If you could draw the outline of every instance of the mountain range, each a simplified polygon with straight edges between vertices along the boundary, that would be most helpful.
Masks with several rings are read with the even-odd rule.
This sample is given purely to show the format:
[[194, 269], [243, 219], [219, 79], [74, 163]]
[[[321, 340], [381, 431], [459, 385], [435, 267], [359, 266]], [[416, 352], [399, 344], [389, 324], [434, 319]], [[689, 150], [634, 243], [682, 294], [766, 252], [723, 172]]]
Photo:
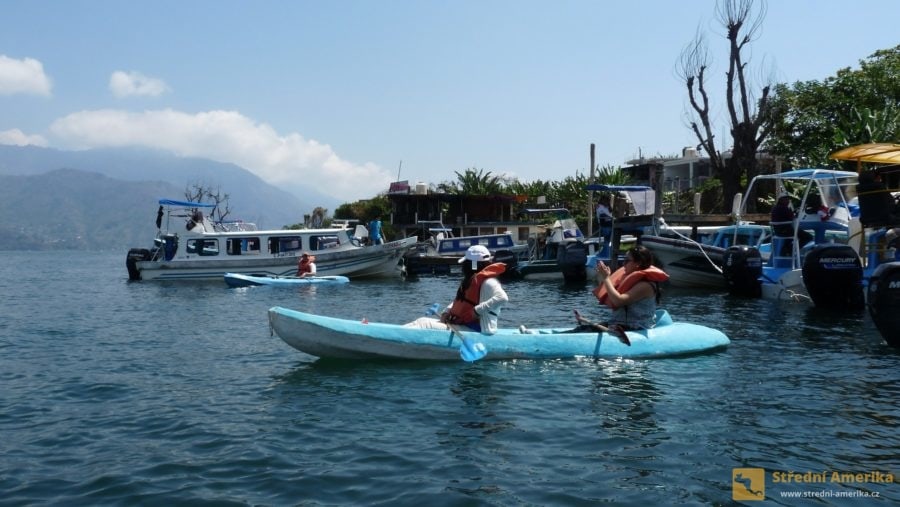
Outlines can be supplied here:
[[300, 197], [266, 183], [249, 171], [236, 165], [199, 158], [179, 157], [163, 151], [127, 148], [68, 151], [37, 147], [0, 145], [0, 230], [0, 250], [34, 250], [57, 249], [93, 250], [126, 250], [132, 247], [149, 247], [156, 232], [154, 221], [160, 198], [184, 200], [186, 191], [197, 184], [227, 194], [231, 212], [227, 218], [254, 222], [261, 228], [278, 229], [286, 225], [302, 223], [304, 216], [320, 206], [332, 212], [340, 201], [310, 188]]

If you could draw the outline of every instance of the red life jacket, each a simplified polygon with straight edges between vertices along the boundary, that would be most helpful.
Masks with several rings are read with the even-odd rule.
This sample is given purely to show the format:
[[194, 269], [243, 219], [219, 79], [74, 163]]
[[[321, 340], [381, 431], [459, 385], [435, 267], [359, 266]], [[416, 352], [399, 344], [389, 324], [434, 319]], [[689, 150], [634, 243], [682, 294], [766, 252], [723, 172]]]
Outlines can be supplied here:
[[[663, 282], [669, 279], [669, 275], [655, 266], [651, 266], [642, 270], [637, 270], [626, 276], [624, 266], [618, 269], [610, 275], [610, 281], [617, 291], [621, 294], [627, 293], [633, 287], [638, 283], [642, 281], [655, 282]], [[592, 291], [602, 305], [604, 304], [615, 310], [618, 307], [609, 300], [609, 295], [605, 285], [602, 283]]]
[[310, 264], [314, 263], [315, 257], [311, 255], [304, 261], [302, 257], [298, 262], [298, 266], [297, 273], [298, 276], [304, 273], [310, 273], [311, 269]]
[[468, 324], [478, 321], [479, 317], [475, 311], [474, 307], [479, 304], [480, 296], [480, 290], [485, 281], [498, 276], [506, 271], [506, 264], [498, 262], [487, 266], [472, 276], [471, 282], [465, 291], [462, 298], [457, 297], [453, 302], [449, 311], [450, 315], [450, 322], [454, 324]]

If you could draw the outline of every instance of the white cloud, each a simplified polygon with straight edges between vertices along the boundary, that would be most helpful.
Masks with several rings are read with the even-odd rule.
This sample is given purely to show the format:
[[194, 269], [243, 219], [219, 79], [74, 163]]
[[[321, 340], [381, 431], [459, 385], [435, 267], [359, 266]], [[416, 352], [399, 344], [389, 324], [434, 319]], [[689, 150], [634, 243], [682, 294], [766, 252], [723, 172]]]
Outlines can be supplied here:
[[52, 85], [50, 79], [44, 72], [42, 62], [31, 58], [19, 60], [0, 55], [0, 95], [27, 94], [50, 96]]
[[31, 145], [44, 147], [48, 146], [47, 140], [39, 135], [28, 135], [17, 129], [11, 129], [13, 130], [0, 131], [0, 144], [7, 145], [24, 146]]
[[116, 71], [111, 74], [109, 84], [109, 88], [116, 98], [122, 98], [132, 96], [158, 96], [170, 90], [169, 87], [163, 80], [146, 76], [138, 72], [133, 72]]
[[288, 189], [298, 184], [313, 186], [323, 193], [347, 201], [370, 198], [387, 189], [392, 175], [373, 163], [357, 164], [343, 160], [329, 146], [293, 133], [281, 135], [267, 124], [255, 122], [237, 112], [220, 110], [191, 114], [167, 109], [137, 113], [120, 110], [98, 110], [77, 112], [56, 120], [50, 127], [51, 132], [70, 147], [77, 148], [128, 146], [142, 146], [168, 150], [182, 156], [195, 156], [236, 164], [249, 170], [267, 182]]

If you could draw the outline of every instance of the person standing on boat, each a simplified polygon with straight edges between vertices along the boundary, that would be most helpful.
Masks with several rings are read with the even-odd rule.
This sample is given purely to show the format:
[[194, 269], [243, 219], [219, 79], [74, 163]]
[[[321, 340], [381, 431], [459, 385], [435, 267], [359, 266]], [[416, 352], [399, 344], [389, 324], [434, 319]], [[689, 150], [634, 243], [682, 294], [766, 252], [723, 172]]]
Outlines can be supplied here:
[[[791, 206], [790, 195], [783, 192], [778, 195], [776, 204], [771, 211], [770, 222], [774, 236], [790, 238], [794, 237], [794, 223], [795, 213]], [[807, 243], [813, 239], [811, 234], [803, 230], [798, 230], [798, 236], [801, 246]], [[784, 241], [779, 255], [785, 256], [790, 254], [792, 241]]]
[[438, 318], [422, 317], [404, 326], [434, 329], [449, 329], [451, 325], [462, 326], [486, 334], [495, 334], [498, 328], [498, 319], [502, 308], [508, 301], [508, 296], [497, 278], [501, 274], [507, 269], [503, 262], [494, 262], [490, 251], [482, 245], [469, 246], [464, 256], [458, 261], [462, 266], [464, 277], [457, 290], [456, 297]]
[[602, 197], [598, 203], [595, 211], [599, 233], [603, 236], [608, 238], [610, 234], [609, 233], [612, 223], [613, 217], [609, 207], [609, 197]]
[[609, 223], [613, 217], [609, 207], [609, 198], [603, 197], [599, 201], [595, 211], [597, 220], [599, 224]]
[[369, 224], [369, 236], [372, 243], [376, 245], [384, 244], [384, 240], [382, 230], [382, 224], [380, 214], [375, 216], [373, 220]]
[[603, 325], [608, 326], [613, 335], [624, 335], [624, 331], [630, 330], [649, 329], [654, 327], [657, 304], [660, 296], [659, 284], [669, 279], [667, 273], [652, 265], [653, 257], [651, 251], [642, 245], [628, 249], [623, 266], [612, 273], [610, 267], [601, 261], [598, 265], [596, 278], [598, 285], [593, 291], [599, 302], [609, 307], [612, 311], [609, 321]]
[[297, 272], [296, 276], [302, 278], [316, 276], [317, 271], [315, 262], [315, 257], [310, 255], [308, 252], [303, 252], [298, 262]]

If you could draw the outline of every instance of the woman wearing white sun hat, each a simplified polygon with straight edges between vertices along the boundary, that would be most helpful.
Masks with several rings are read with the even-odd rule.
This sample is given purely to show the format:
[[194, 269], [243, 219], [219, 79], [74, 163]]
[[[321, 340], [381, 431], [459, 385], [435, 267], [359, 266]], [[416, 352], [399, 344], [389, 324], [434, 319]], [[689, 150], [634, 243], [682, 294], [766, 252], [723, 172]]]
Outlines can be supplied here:
[[499, 315], [503, 305], [508, 302], [508, 297], [497, 277], [506, 270], [506, 264], [492, 261], [493, 257], [488, 249], [481, 245], [475, 245], [468, 248], [464, 256], [457, 261], [462, 265], [464, 278], [460, 284], [454, 301], [440, 314], [440, 318], [423, 317], [407, 324], [405, 326], [438, 329], [449, 329], [449, 324], [468, 327], [469, 329], [487, 334], [493, 334], [497, 331]]

